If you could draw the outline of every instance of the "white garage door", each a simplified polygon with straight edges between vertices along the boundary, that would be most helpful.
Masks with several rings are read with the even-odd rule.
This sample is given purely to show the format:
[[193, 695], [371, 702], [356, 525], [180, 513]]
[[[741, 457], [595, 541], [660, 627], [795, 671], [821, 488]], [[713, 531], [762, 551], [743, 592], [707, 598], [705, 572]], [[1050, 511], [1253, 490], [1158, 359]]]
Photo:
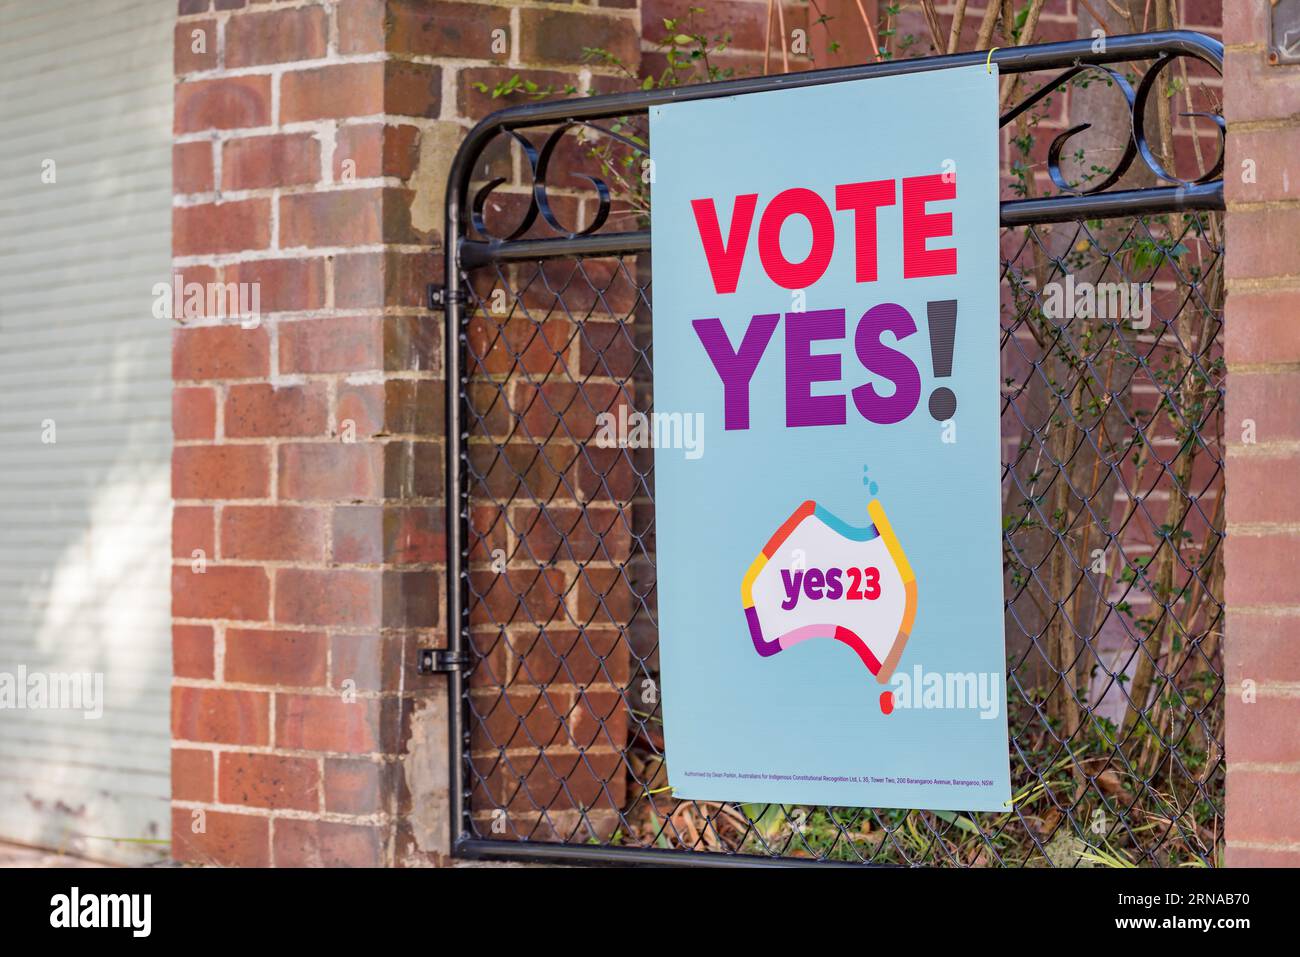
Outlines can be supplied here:
[[[0, 838], [109, 859], [138, 861], [165, 855], [168, 835], [170, 634], [169, 589], [170, 329], [151, 314], [152, 286], [170, 277], [172, 45], [176, 0], [0, 0], [0, 662]], [[95, 688], [102, 680], [102, 717], [94, 718]]]

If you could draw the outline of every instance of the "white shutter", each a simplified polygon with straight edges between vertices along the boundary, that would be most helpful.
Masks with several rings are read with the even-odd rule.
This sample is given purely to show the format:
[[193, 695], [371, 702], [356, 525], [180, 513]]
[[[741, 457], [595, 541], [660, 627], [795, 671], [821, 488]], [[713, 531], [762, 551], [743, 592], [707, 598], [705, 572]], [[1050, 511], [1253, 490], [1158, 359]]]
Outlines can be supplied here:
[[[0, 709], [0, 838], [115, 860], [142, 861], [165, 855], [169, 835], [170, 533], [170, 323], [152, 316], [152, 286], [170, 279], [172, 47], [176, 0], [0, 0], [0, 674], [90, 672], [103, 674], [104, 715], [96, 721], [70, 710]], [[41, 182], [46, 160], [54, 161], [55, 183]], [[55, 443], [42, 441], [52, 419]]]

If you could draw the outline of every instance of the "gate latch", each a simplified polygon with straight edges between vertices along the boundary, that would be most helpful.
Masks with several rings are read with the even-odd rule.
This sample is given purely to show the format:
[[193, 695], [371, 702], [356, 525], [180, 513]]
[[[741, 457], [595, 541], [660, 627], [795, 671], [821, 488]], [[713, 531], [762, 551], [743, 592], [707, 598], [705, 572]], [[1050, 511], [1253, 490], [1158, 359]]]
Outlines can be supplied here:
[[427, 306], [429, 310], [434, 311], [445, 310], [450, 302], [454, 301], [459, 304], [465, 304], [468, 300], [467, 291], [462, 288], [450, 293], [444, 284], [430, 283], [427, 288]]
[[455, 652], [445, 649], [423, 648], [419, 652], [417, 672], [422, 675], [453, 672], [462, 670], [470, 664], [470, 656], [464, 652]]

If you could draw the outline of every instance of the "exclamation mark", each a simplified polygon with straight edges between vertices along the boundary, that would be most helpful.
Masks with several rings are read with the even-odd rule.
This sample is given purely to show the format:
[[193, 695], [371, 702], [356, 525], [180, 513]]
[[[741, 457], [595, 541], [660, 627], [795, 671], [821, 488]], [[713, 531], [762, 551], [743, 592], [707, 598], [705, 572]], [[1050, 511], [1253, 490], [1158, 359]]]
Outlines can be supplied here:
[[[957, 300], [941, 300], [927, 302], [928, 322], [933, 371], [935, 378], [951, 377], [957, 315]], [[952, 418], [957, 408], [957, 399], [954, 392], [946, 387], [939, 387], [932, 392], [929, 401], [929, 412], [936, 421], [944, 422]]]

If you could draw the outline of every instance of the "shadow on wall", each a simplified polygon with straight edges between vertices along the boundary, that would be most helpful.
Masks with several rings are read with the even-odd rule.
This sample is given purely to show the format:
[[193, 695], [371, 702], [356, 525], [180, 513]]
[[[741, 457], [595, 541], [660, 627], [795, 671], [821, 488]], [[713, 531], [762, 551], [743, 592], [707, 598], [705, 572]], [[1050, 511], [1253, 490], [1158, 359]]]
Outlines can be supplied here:
[[[71, 17], [36, 0], [0, 0], [0, 84], [9, 106], [0, 116], [0, 204], [8, 220], [0, 246], [0, 442], [5, 450], [0, 479], [0, 674], [18, 694], [0, 712], [0, 838], [106, 860], [144, 862], [166, 857], [169, 821], [170, 551], [170, 327], [151, 313], [153, 283], [170, 279], [172, 35], [173, 0], [132, 0]], [[90, 674], [82, 710], [29, 707], [28, 688], [46, 676]], [[86, 704], [103, 714], [86, 718]]]

